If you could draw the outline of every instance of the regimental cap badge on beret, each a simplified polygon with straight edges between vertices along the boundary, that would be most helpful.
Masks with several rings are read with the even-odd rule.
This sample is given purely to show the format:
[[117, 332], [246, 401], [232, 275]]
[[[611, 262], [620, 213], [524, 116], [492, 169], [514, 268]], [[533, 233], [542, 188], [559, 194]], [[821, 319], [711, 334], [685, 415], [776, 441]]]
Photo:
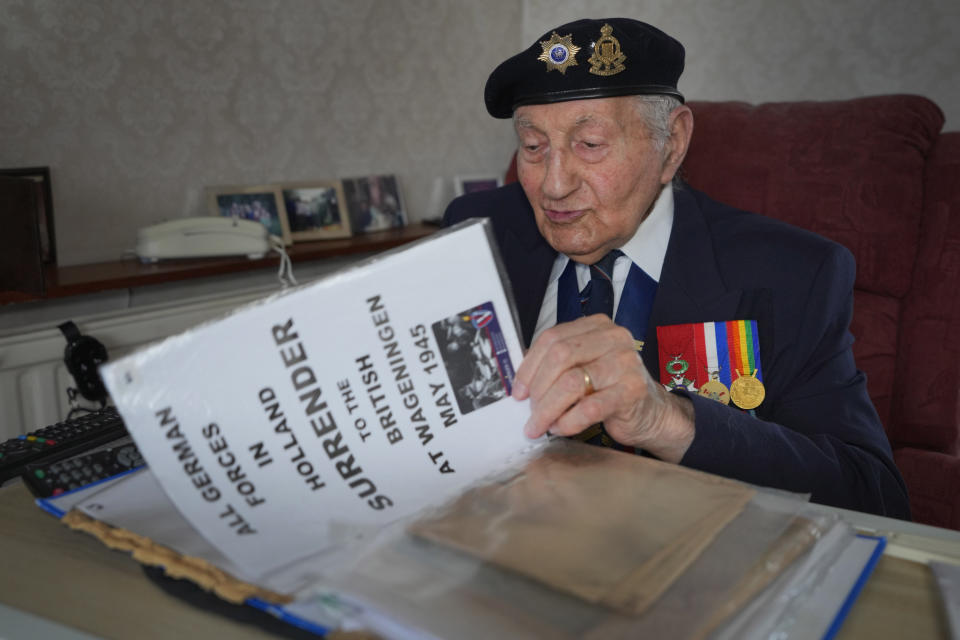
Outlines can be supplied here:
[[[499, 65], [488, 79], [484, 95], [487, 111], [496, 118], [509, 118], [518, 106], [575, 100], [634, 95], [671, 95], [683, 102], [683, 97], [676, 86], [684, 67], [685, 50], [677, 40], [649, 24], [626, 18], [608, 18], [599, 20], [585, 19], [565, 24], [548, 31], [525, 50], [511, 57]], [[590, 55], [587, 61], [577, 59], [578, 53]]]
[[547, 71], [557, 70], [564, 74], [569, 66], [578, 65], [575, 57], [581, 48], [573, 44], [572, 39], [572, 34], [561, 37], [554, 31], [550, 39], [541, 41], [542, 52], [537, 59], [546, 63]]
[[594, 45], [594, 52], [588, 60], [592, 65], [588, 72], [602, 76], [612, 76], [625, 70], [624, 62], [627, 58], [622, 52], [620, 42], [612, 36], [613, 28], [608, 24], [604, 24], [601, 28], [601, 36]]

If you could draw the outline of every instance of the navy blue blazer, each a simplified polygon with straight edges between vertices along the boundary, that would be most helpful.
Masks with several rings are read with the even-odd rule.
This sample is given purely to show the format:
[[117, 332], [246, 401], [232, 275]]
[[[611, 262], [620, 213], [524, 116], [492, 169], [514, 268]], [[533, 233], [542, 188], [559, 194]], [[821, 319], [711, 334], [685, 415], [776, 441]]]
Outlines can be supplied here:
[[[909, 504], [904, 483], [893, 461], [890, 445], [867, 392], [865, 375], [855, 366], [851, 348], [853, 339], [848, 329], [852, 314], [855, 262], [849, 251], [840, 245], [777, 220], [727, 207], [686, 186], [676, 189], [674, 221], [642, 355], [645, 365], [656, 381], [659, 377], [656, 326], [747, 319], [756, 319], [766, 396], [755, 415], [684, 391], [694, 405], [696, 436], [680, 464], [750, 483], [810, 494], [812, 501], [909, 520]], [[518, 183], [457, 198], [449, 205], [443, 221], [448, 225], [473, 217], [490, 217], [518, 309], [524, 343], [530, 344], [556, 253], [538, 232], [532, 209]]]

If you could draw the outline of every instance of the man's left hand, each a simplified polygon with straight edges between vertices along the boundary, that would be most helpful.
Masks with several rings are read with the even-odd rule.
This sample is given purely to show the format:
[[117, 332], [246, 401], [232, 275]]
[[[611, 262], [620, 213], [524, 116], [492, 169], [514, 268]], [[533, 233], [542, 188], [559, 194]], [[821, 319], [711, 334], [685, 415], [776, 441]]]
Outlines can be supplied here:
[[627, 330], [614, 324], [610, 318], [600, 314], [560, 324], [543, 332], [533, 344], [517, 371], [513, 396], [519, 400], [530, 398], [532, 414], [525, 426], [525, 434], [532, 439], [547, 433], [562, 436], [574, 435], [599, 422], [603, 422], [608, 434], [621, 444], [645, 449], [663, 460], [679, 463], [694, 437], [694, 417], [692, 404], [688, 399], [669, 393], [649, 375], [635, 349], [633, 338]]

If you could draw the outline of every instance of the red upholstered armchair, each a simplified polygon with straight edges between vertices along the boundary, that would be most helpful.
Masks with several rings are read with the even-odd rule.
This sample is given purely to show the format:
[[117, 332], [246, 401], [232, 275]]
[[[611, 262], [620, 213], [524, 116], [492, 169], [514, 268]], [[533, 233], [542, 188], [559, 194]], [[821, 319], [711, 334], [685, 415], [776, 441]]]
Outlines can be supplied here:
[[852, 330], [858, 366], [867, 374], [870, 394], [882, 419], [909, 492], [915, 521], [960, 530], [960, 132], [940, 133], [945, 118], [934, 103], [920, 96], [890, 95], [830, 102], [793, 102], [753, 105], [741, 102], [690, 102], [695, 118], [693, 140], [681, 175], [693, 186], [721, 202], [781, 219], [845, 244], [854, 254], [858, 267]]

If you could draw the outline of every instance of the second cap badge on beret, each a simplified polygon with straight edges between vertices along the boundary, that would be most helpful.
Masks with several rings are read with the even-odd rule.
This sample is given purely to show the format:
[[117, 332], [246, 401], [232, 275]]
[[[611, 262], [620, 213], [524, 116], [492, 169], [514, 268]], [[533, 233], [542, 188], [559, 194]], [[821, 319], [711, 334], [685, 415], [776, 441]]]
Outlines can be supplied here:
[[613, 28], [606, 22], [601, 28], [601, 36], [595, 44], [593, 53], [588, 60], [591, 64], [590, 73], [603, 76], [610, 76], [619, 73], [625, 69], [623, 62], [627, 59], [622, 52], [620, 43], [612, 34]]

